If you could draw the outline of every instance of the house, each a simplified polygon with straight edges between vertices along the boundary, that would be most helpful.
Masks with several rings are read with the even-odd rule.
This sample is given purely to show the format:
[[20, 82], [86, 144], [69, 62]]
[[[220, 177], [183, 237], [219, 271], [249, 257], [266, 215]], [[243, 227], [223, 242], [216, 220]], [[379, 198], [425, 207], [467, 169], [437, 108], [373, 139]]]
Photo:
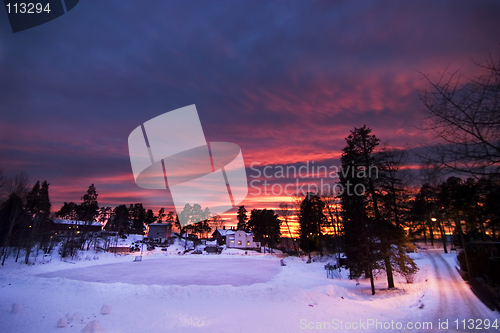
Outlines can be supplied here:
[[243, 230], [236, 230], [226, 236], [226, 247], [230, 248], [251, 249], [260, 248], [260, 242], [254, 242], [254, 236], [252, 232], [247, 232]]
[[102, 229], [102, 223], [93, 221], [93, 222], [78, 221], [62, 219], [52, 219], [52, 225], [50, 225], [50, 229], [52, 234], [59, 237], [68, 237], [75, 236], [79, 235], [83, 233], [94, 232], [100, 232]]
[[235, 230], [217, 229], [213, 234], [213, 238], [215, 238], [220, 246], [225, 244], [227, 248], [252, 249], [260, 248], [260, 242], [254, 242], [254, 237], [252, 232], [247, 232], [243, 230]]
[[149, 239], [156, 239], [160, 242], [164, 242], [164, 241], [172, 236], [172, 223], [150, 223], [149, 226], [148, 234], [147, 235]]
[[221, 245], [225, 245], [226, 243], [226, 239], [228, 232], [232, 235], [233, 233], [234, 235], [234, 230], [229, 230], [224, 228], [222, 229], [217, 229], [213, 232], [212, 236], [217, 242], [217, 244]]

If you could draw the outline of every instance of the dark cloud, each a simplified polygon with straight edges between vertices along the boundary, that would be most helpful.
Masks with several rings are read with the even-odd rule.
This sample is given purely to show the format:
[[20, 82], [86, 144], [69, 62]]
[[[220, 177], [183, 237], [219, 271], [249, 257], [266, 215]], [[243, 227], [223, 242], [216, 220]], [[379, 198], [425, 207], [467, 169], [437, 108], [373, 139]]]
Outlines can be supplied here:
[[82, 1], [71, 12], [44, 25], [15, 34], [11, 34], [3, 7], [0, 14], [0, 152], [4, 168], [11, 172], [21, 168], [36, 178], [47, 179], [58, 186], [54, 197], [62, 198], [64, 186], [77, 185], [84, 191], [93, 177], [102, 182], [101, 192], [111, 203], [119, 201], [119, 192], [128, 193], [124, 200], [133, 201], [135, 188], [138, 200], [147, 196], [129, 180], [120, 186], [105, 179], [130, 173], [127, 144], [128, 134], [141, 123], [162, 113], [196, 103], [208, 141], [233, 141], [242, 147], [246, 162], [287, 163], [338, 156], [345, 137], [354, 126], [369, 125], [381, 139], [399, 147], [414, 144], [417, 137], [425, 135], [415, 130], [415, 117], [420, 107], [417, 90], [426, 86], [419, 72], [434, 74], [448, 67], [473, 73], [472, 59], [481, 60], [490, 52], [498, 53], [500, 4], [496, 1], [376, 1], [323, 1], [221, 2], [191, 1], [187, 2], [167, 1], [146, 2], [130, 1]]

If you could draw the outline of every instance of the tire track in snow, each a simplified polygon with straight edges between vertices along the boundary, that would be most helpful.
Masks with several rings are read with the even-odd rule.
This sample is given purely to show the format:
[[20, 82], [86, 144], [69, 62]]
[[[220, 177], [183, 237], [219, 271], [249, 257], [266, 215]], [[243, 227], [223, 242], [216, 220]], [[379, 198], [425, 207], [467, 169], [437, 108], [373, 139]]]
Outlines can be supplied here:
[[[396, 320], [403, 325], [403, 329], [391, 330], [395, 332], [472, 332], [476, 330], [467, 329], [468, 321], [464, 330], [462, 320], [465, 319], [484, 320], [489, 319], [491, 324], [497, 319], [497, 323], [500, 327], [500, 313], [489, 310], [474, 294], [452, 265], [450, 265], [439, 251], [429, 251], [423, 251], [424, 258], [430, 262], [425, 264], [428, 269], [426, 278], [428, 285], [418, 303], [410, 306], [413, 310], [402, 318]], [[423, 326], [419, 328], [407, 329], [406, 325], [411, 322], [413, 326], [418, 323], [422, 325], [425, 323], [432, 323], [432, 329], [424, 329]], [[480, 332], [500, 332], [500, 331], [493, 328], [488, 329], [483, 328], [477, 330]], [[439, 328], [440, 322], [442, 326], [448, 320], [448, 328]], [[381, 330], [366, 330], [373, 333]], [[458, 329], [456, 320], [460, 320]]]
[[451, 268], [448, 262], [440, 255], [437, 255], [438, 259], [442, 262], [446, 269], [447, 269], [448, 275], [453, 282], [451, 285], [455, 289], [456, 293], [463, 301], [463, 303], [467, 304], [471, 317], [469, 318], [481, 318], [481, 314], [476, 308], [473, 301], [468, 294], [469, 291], [471, 291], [466, 283], [459, 275], [455, 268]]
[[[435, 330], [443, 332], [445, 331], [452, 332], [470, 332], [472, 329], [463, 328], [462, 320], [466, 319], [466, 328], [467, 326], [467, 321], [471, 319], [475, 321], [479, 319], [483, 321], [488, 318], [492, 323], [496, 318], [499, 325], [500, 323], [498, 312], [494, 312], [488, 309], [472, 292], [465, 281], [461, 278], [456, 270], [442, 257], [441, 253], [430, 251], [426, 253], [431, 261], [434, 271], [438, 295], [438, 308], [433, 317], [434, 328], [437, 328], [437, 322], [448, 320], [448, 330]], [[483, 325], [482, 332], [499, 332], [495, 329], [485, 329]], [[459, 330], [456, 326], [456, 320], [459, 320]]]
[[444, 309], [448, 307], [448, 300], [445, 292], [444, 289], [439, 287], [440, 284], [442, 284], [442, 277], [437, 263], [434, 256], [429, 253], [427, 253], [428, 256], [434, 269], [433, 273], [435, 277], [435, 281], [433, 281], [435, 285], [439, 285], [437, 289], [439, 294], [439, 304], [438, 309]]

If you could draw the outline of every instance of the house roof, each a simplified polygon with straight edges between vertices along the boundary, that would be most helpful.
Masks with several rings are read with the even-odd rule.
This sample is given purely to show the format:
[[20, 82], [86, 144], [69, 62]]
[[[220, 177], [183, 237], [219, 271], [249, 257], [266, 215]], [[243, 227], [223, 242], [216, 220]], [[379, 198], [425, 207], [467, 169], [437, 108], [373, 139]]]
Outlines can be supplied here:
[[221, 236], [225, 236], [230, 235], [235, 233], [235, 230], [225, 229], [216, 229], [216, 230]]
[[[83, 221], [79, 221], [62, 219], [52, 219], [53, 223], [57, 224], [72, 225], [89, 225], [87, 222]], [[102, 224], [99, 222], [93, 221], [90, 225], [102, 227]]]
[[170, 223], [152, 223], [147, 226], [150, 228], [167, 228], [172, 226], [172, 224]]
[[222, 236], [234, 235], [235, 233], [239, 231], [243, 232], [248, 236], [253, 236], [253, 232], [244, 232], [243, 230], [239, 230], [223, 229], [216, 229], [220, 234]]

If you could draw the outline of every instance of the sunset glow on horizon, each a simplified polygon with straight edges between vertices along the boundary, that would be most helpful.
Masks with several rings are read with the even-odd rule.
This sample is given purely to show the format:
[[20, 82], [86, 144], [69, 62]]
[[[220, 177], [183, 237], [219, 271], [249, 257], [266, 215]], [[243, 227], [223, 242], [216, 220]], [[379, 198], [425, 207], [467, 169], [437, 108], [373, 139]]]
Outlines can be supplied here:
[[[252, 2], [158, 2], [154, 9], [133, 1], [120, 5], [104, 2], [98, 6], [82, 0], [78, 8], [50, 23], [13, 35], [6, 19], [0, 19], [0, 157], [0, 168], [10, 177], [23, 170], [30, 176], [30, 184], [45, 180], [49, 182], [52, 211], [58, 211], [64, 202], [79, 202], [90, 184], [95, 184], [100, 207], [143, 203], [145, 209], [175, 211], [170, 190], [148, 190], [137, 187], [132, 173], [127, 138], [134, 128], [159, 115], [192, 104], [196, 105], [207, 142], [230, 142], [240, 146], [247, 173], [249, 194], [242, 203], [249, 213], [254, 208], [277, 209], [280, 202], [291, 202], [300, 185], [321, 184], [322, 180], [332, 186], [339, 180], [332, 177], [276, 177], [276, 167], [300, 167], [312, 162], [317, 167], [340, 166], [341, 149], [345, 146], [345, 139], [355, 127], [369, 126], [381, 141], [380, 147], [407, 150], [435, 143], [430, 134], [418, 129], [422, 104], [417, 91], [429, 88], [423, 74], [436, 81], [442, 73], [460, 71], [466, 79], [479, 71], [472, 60], [480, 63], [490, 54], [499, 55], [500, 3], [491, 1], [397, 2]], [[273, 168], [267, 195], [263, 192], [265, 177], [258, 177], [253, 165], [262, 171], [267, 165]], [[236, 224], [237, 207], [221, 215], [231, 226]], [[417, 162], [410, 161], [408, 168], [417, 171]], [[75, 22], [87, 22], [90, 16], [93, 23], [82, 25]], [[7, 18], [3, 8], [0, 17]]]

